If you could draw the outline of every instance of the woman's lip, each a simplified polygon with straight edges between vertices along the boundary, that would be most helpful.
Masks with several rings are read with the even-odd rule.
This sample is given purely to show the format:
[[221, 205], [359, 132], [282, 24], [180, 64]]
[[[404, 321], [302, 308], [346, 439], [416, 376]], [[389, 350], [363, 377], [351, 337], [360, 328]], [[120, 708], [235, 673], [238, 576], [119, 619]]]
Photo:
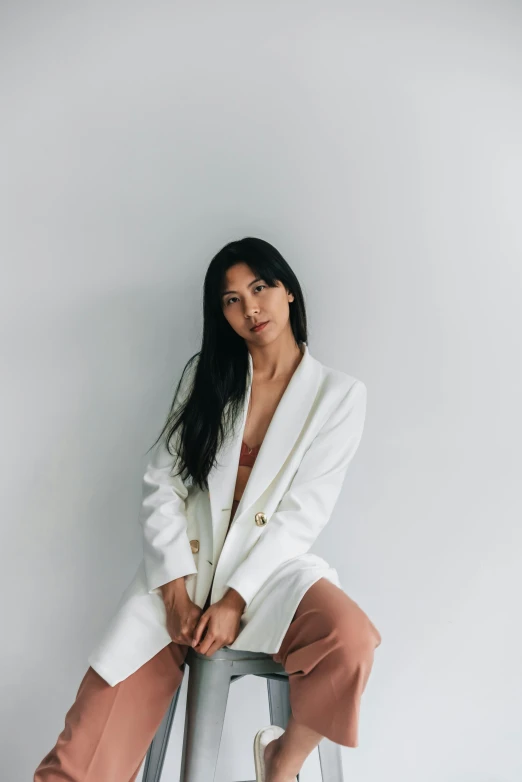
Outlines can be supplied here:
[[257, 326], [252, 328], [251, 330], [257, 332], [261, 330], [268, 324], [268, 321], [267, 321], [263, 323], [262, 323]]

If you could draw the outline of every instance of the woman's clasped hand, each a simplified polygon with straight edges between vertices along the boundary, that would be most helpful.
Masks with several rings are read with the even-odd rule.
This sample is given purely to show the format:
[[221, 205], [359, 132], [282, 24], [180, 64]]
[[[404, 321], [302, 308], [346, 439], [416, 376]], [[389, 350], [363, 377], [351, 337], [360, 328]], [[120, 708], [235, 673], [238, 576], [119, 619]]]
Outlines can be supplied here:
[[167, 629], [172, 640], [177, 643], [191, 646], [199, 653], [210, 656], [223, 647], [234, 642], [239, 633], [241, 617], [245, 603], [235, 590], [230, 589], [220, 600], [211, 605], [204, 611], [195, 603], [191, 600], [188, 594], [177, 594], [175, 600], [171, 601], [165, 600]]

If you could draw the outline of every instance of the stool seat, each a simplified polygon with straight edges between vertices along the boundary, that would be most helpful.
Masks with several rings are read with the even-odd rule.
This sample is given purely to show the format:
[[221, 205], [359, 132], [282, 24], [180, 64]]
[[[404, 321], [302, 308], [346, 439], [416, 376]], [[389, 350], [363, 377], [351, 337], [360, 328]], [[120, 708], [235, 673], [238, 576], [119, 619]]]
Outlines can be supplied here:
[[[271, 724], [286, 728], [291, 712], [288, 675], [282, 665], [274, 661], [271, 655], [261, 652], [234, 650], [224, 647], [208, 657], [189, 647], [182, 670], [188, 665], [189, 673], [181, 765], [180, 782], [214, 782], [230, 684], [246, 675], [256, 675], [266, 679]], [[177, 690], [147, 753], [142, 782], [161, 782], [161, 776], [171, 728], [178, 701], [181, 685]], [[340, 746], [324, 737], [318, 745], [322, 782], [344, 782]]]

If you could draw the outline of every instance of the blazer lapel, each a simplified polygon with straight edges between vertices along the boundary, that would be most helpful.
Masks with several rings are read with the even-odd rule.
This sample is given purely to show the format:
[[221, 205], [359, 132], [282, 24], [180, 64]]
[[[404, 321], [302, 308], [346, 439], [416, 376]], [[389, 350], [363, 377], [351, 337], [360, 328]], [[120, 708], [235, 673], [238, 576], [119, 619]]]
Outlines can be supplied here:
[[[312, 409], [321, 378], [321, 365], [309, 352], [308, 345], [304, 342], [304, 355], [289, 382], [278, 404], [263, 440], [234, 518], [234, 524], [244, 510], [262, 494], [277, 475], [294, 445]], [[246, 395], [242, 411], [236, 422], [235, 433], [223, 445], [217, 455], [218, 465], [211, 470], [208, 478], [213, 531], [216, 550], [221, 547], [221, 537], [225, 534], [232, 505], [242, 441], [245, 427], [252, 385], [253, 362], [249, 352], [249, 364]]]

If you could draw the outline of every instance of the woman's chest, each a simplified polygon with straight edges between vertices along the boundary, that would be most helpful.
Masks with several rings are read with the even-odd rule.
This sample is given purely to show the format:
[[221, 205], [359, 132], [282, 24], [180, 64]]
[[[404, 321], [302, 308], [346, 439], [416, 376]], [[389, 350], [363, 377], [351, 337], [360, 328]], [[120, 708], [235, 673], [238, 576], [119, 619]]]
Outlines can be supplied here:
[[249, 460], [253, 461], [263, 441], [271, 421], [288, 384], [288, 379], [279, 382], [271, 381], [266, 383], [253, 381], [243, 433], [243, 440], [239, 467], [249, 467]]

